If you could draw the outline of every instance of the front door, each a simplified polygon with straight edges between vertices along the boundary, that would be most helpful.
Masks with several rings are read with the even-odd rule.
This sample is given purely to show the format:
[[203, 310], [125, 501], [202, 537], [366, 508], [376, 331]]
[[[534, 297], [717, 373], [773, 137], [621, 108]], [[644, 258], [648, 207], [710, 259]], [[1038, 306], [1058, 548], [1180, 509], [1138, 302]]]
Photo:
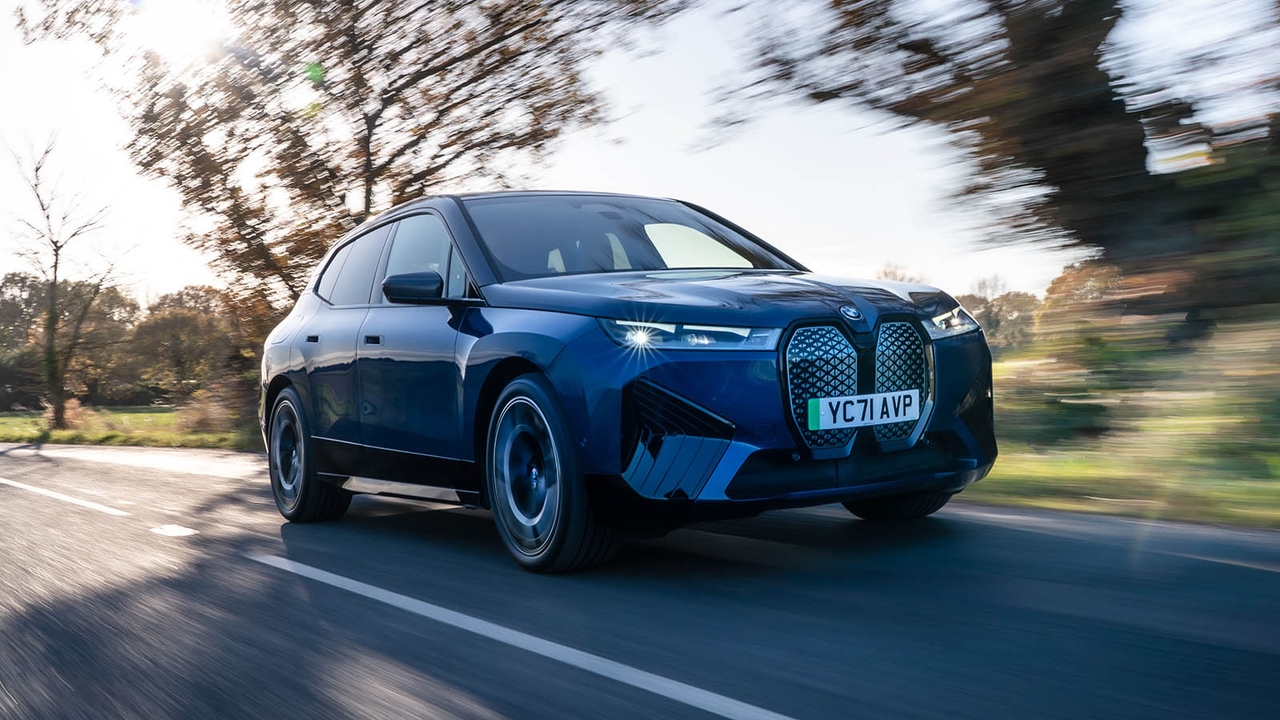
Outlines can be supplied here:
[[[445, 303], [422, 305], [394, 304], [379, 296], [371, 307], [360, 332], [358, 355], [361, 430], [371, 474], [381, 479], [460, 488], [461, 459], [470, 455], [461, 451], [460, 391], [461, 375], [456, 357], [457, 325], [464, 307]], [[466, 291], [466, 275], [442, 219], [433, 214], [421, 214], [398, 221], [383, 275], [430, 271], [439, 273], [445, 281], [445, 297], [462, 298]]]

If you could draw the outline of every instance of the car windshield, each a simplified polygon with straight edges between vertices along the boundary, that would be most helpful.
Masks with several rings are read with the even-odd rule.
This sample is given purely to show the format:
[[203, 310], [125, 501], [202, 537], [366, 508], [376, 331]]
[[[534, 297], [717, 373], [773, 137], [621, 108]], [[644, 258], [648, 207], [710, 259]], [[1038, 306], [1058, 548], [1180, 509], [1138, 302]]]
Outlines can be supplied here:
[[564, 195], [517, 196], [468, 198], [463, 201], [503, 282], [568, 274], [676, 269], [796, 269], [787, 262], [741, 233], [674, 201], [627, 197]]

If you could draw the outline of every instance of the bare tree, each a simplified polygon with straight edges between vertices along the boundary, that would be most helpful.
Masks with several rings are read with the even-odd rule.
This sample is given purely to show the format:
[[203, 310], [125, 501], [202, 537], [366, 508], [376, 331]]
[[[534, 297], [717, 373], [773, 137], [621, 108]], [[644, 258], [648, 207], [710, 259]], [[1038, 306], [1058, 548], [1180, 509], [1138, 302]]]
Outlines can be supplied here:
[[981, 278], [974, 283], [971, 289], [972, 294], [989, 300], [994, 299], [1008, 292], [1007, 283], [998, 274]]
[[35, 204], [30, 216], [17, 218], [18, 234], [27, 241], [17, 254], [29, 262], [47, 284], [44, 306], [41, 313], [44, 331], [42, 366], [47, 397], [53, 411], [52, 428], [66, 428], [65, 407], [67, 398], [66, 374], [82, 343], [85, 324], [96, 301], [106, 286], [114, 268], [110, 263], [88, 281], [88, 291], [75, 308], [62, 308], [61, 286], [69, 247], [86, 236], [102, 228], [107, 208], [86, 209], [82, 195], [62, 193], [56, 178], [51, 178], [50, 162], [54, 154], [56, 142], [52, 137], [42, 150], [25, 159], [11, 152], [23, 183]]
[[900, 266], [891, 263], [885, 265], [878, 270], [876, 274], [876, 279], [910, 283], [924, 283], [923, 278], [917, 276]]

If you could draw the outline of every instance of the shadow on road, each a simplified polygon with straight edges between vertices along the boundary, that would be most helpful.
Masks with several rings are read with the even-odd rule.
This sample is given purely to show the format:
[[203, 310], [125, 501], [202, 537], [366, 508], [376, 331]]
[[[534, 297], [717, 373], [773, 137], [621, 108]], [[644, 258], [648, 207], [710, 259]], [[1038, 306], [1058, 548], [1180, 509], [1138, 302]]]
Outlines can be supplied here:
[[[201, 542], [202, 555], [173, 571], [140, 572], [121, 563], [119, 576], [105, 578], [110, 589], [55, 598], [47, 596], [0, 620], [0, 674], [9, 692], [0, 694], [0, 718], [187, 717], [231, 717], [260, 706], [270, 717], [342, 717], [325, 685], [312, 680], [329, 674], [321, 667], [334, 661], [338, 649], [324, 644], [298, 645], [299, 633], [323, 633], [323, 622], [308, 611], [295, 582], [266, 573], [247, 573], [239, 556], [252, 542]], [[281, 608], [295, 608], [292, 617], [282, 617]]]
[[43, 443], [29, 443], [5, 448], [0, 451], [0, 457], [7, 456], [17, 451], [34, 451], [36, 455], [24, 457], [28, 459], [37, 459], [44, 462], [56, 462], [55, 459], [47, 457], [40, 452], [43, 448]]
[[[1188, 715], [1259, 716], [1276, 675], [1273, 655], [1247, 650], [1240, 642], [1272, 605], [1259, 589], [1223, 595], [1217, 588], [1265, 578], [1234, 567], [1176, 565], [1166, 556], [1146, 580], [1133, 575], [1126, 546], [1026, 533], [945, 513], [916, 523], [879, 525], [859, 521], [836, 508], [770, 513], [749, 519], [699, 524], [659, 539], [629, 545], [614, 563], [585, 573], [543, 577], [523, 571], [506, 555], [487, 512], [361, 497], [341, 522], [294, 525], [279, 520], [264, 484], [206, 494], [183, 513], [200, 535], [158, 541], [143, 528], [114, 547], [87, 547], [83, 570], [103, 576], [63, 591], [0, 600], [0, 717], [344, 718], [349, 717], [565, 717], [566, 702], [587, 717], [620, 717], [630, 709], [661, 713], [619, 686], [558, 672], [460, 631], [246, 559], [246, 552], [269, 553], [617, 660], [787, 711], [792, 699], [805, 698], [792, 715], [840, 717], [853, 699], [875, 698], [882, 716], [1035, 716], [1051, 706], [1062, 716], [1146, 716], [1172, 702]], [[1206, 624], [1205, 608], [1252, 623], [1188, 633], [1187, 618]], [[982, 667], [981, 693], [952, 669]], [[1085, 677], [1057, 682], [1064, 666]], [[921, 676], [935, 678], [935, 686], [920, 690]]]
[[[846, 514], [784, 511], [746, 519], [698, 524], [656, 540], [627, 542], [618, 558], [603, 567], [570, 575], [576, 583], [643, 578], [651, 583], [680, 585], [691, 577], [767, 578], [776, 583], [791, 573], [807, 571], [816, 564], [857, 562], [927, 546], [947, 546], [966, 533], [962, 523], [938, 517], [902, 524], [870, 524]], [[400, 566], [409, 577], [435, 576], [445, 567], [464, 567], [467, 574], [495, 573], [506, 582], [524, 583], [538, 577], [520, 570], [501, 546], [489, 512], [409, 503], [393, 504], [379, 498], [357, 497], [348, 515], [341, 522], [313, 525], [281, 525], [281, 536], [292, 560], [307, 563], [309, 558], [332, 561], [333, 547], [343, 547], [342, 554], [367, 551], [393, 575]]]

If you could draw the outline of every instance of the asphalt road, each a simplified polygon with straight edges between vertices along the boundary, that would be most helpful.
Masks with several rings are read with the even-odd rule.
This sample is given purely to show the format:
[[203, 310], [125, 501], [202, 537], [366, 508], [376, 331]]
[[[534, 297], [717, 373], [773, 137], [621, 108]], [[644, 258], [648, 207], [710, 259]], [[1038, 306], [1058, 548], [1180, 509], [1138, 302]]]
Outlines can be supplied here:
[[956, 504], [920, 524], [890, 527], [861, 524], [838, 507], [773, 513], [749, 520], [702, 525], [627, 548], [617, 562], [589, 573], [547, 577], [523, 573], [505, 556], [487, 513], [375, 498], [358, 498], [346, 518], [335, 524], [286, 525], [274, 509], [259, 456], [223, 452], [49, 447], [36, 450], [0, 446], [0, 718], [714, 718], [1279, 718], [1280, 714], [1280, 534]]

